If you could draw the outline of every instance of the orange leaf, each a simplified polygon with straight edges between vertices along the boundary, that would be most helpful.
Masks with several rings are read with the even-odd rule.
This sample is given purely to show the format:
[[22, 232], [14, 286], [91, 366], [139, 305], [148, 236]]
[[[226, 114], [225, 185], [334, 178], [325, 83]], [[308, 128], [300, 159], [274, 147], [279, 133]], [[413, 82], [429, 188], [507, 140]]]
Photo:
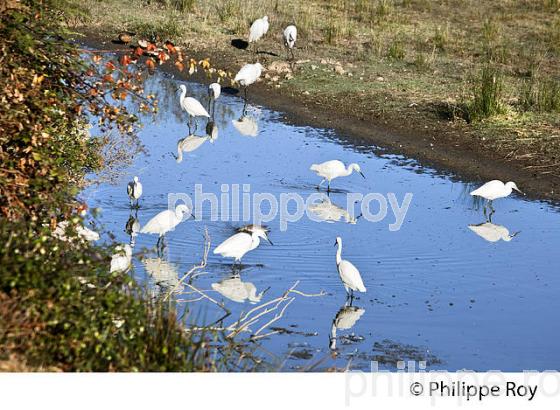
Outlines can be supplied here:
[[177, 61], [176, 60], [175, 65], [179, 71], [183, 71], [184, 69], [184, 65], [181, 61]]
[[110, 61], [105, 64], [106, 69], [111, 70], [115, 70], [116, 68], [113, 62], [111, 61]]
[[98, 64], [101, 60], [103, 58], [99, 55], [94, 55], [92, 58], [93, 62], [96, 64]]
[[157, 47], [153, 43], [149, 43], [147, 47], [147, 50], [150, 51], [156, 51]]
[[137, 47], [135, 50], [134, 54], [137, 56], [142, 56], [144, 53], [143, 49], [141, 47]]
[[149, 58], [146, 60], [146, 64], [149, 69], [153, 70], [155, 67], [155, 60], [154, 62], [153, 58]]
[[165, 46], [170, 54], [174, 54], [176, 51], [176, 49], [174, 45], [169, 41], [168, 40], [165, 44]]
[[120, 57], [120, 63], [122, 66], [126, 66], [131, 63], [131, 59], [129, 55], [125, 54]]

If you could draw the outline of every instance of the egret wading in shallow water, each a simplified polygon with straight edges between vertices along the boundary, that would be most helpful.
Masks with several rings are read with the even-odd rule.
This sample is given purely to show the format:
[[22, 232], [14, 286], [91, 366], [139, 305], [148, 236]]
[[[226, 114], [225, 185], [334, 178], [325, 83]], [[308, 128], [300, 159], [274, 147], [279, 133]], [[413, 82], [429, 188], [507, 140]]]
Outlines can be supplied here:
[[215, 107], [215, 102], [219, 97], [221, 94], [221, 85], [218, 83], [213, 83], [208, 86], [209, 99], [209, 112], [210, 110], [213, 114], [214, 113]]
[[115, 252], [112, 256], [110, 267], [110, 272], [126, 272], [131, 265], [132, 261], [132, 247], [127, 244], [124, 245], [120, 245], [115, 248]]
[[192, 216], [190, 209], [185, 204], [181, 204], [176, 207], [174, 211], [170, 210], [164, 210], [155, 216], [141, 229], [140, 233], [147, 234], [158, 234], [159, 236], [157, 244], [157, 247], [163, 246], [163, 238], [166, 233], [175, 229], [178, 224], [181, 223], [185, 214], [189, 214]]
[[293, 51], [297, 37], [297, 29], [295, 25], [288, 25], [283, 32], [284, 44], [286, 48], [287, 55], [286, 59], [289, 60], [289, 55], [291, 52], [292, 60], [295, 58]]
[[319, 189], [322, 184], [326, 181], [328, 181], [328, 186], [327, 191], [330, 192], [330, 184], [333, 179], [344, 176], [348, 176], [354, 171], [358, 172], [364, 179], [365, 177], [363, 173], [362, 173], [359, 165], [354, 163], [348, 165], [348, 167], [345, 167], [344, 163], [338, 160], [331, 160], [318, 164], [313, 164], [310, 168], [310, 170], [315, 172], [319, 176], [323, 178], [323, 179], [317, 188]]
[[202, 104], [197, 100], [195, 98], [186, 96], [186, 87], [183, 83], [180, 87], [181, 93], [180, 98], [180, 102], [181, 108], [187, 112], [189, 116], [189, 128], [191, 128], [191, 121], [194, 119], [196, 130], [196, 117], [203, 117], [210, 118], [209, 114]]
[[249, 38], [248, 42], [255, 44], [254, 48], [257, 55], [259, 51], [256, 44], [268, 31], [269, 27], [268, 16], [265, 16], [261, 18], [254, 21], [250, 27]]
[[237, 233], [233, 235], [217, 246], [213, 252], [215, 254], [219, 254], [224, 257], [234, 258], [235, 262], [239, 262], [246, 253], [258, 247], [260, 243], [260, 238], [267, 240], [272, 245], [273, 245], [268, 236], [268, 228], [256, 225], [247, 225], [247, 226], [240, 228]]
[[335, 246], [338, 245], [336, 256], [336, 262], [339, 275], [347, 293], [349, 297], [353, 298], [353, 292], [358, 291], [364, 293], [367, 291], [362, 280], [360, 273], [356, 267], [350, 262], [341, 258], [342, 246], [342, 240], [340, 236], [336, 238]]
[[247, 87], [252, 84], [256, 82], [261, 75], [264, 68], [259, 62], [254, 64], [247, 64], [243, 66], [235, 76], [234, 81], [244, 87], [244, 93], [245, 103], [247, 100]]
[[140, 206], [139, 205], [139, 199], [141, 196], [143, 192], [143, 188], [141, 182], [140, 184], [139, 179], [136, 175], [132, 181], [128, 183], [127, 188], [127, 193], [129, 197], [131, 208], [136, 202], [136, 207]]
[[486, 183], [479, 188], [475, 190], [470, 193], [471, 196], [478, 196], [483, 198], [487, 200], [487, 203], [484, 208], [484, 214], [486, 215], [487, 208], [491, 209], [490, 210], [490, 215], [492, 215], [495, 211], [492, 205], [493, 201], [497, 199], [507, 197], [515, 190], [524, 195], [525, 195], [517, 186], [514, 182], [508, 182], [504, 184], [501, 180], [493, 180]]

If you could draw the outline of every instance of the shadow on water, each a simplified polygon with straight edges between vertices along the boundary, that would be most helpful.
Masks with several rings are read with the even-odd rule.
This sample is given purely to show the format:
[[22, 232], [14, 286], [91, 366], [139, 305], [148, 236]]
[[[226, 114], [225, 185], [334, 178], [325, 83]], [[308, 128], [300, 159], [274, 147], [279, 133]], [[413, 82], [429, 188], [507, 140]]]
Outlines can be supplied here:
[[[560, 277], [557, 273], [560, 230], [558, 209], [548, 204], [512, 197], [496, 201], [492, 221], [484, 217], [480, 201], [469, 194], [480, 181], [462, 181], [455, 176], [425, 166], [412, 159], [389, 154], [379, 147], [356, 146], [330, 130], [286, 125], [281, 114], [256, 106], [245, 106], [242, 99], [225, 91], [216, 102], [210, 121], [198, 117], [197, 131], [189, 132], [186, 114], [178, 107], [177, 80], [156, 72], [146, 82], [146, 92], [157, 95], [160, 111], [153, 117], [144, 117], [140, 140], [144, 150], [132, 153], [121, 177], [86, 188], [81, 195], [91, 208], [99, 208], [98, 224], [106, 230], [105, 239], [134, 245], [134, 275], [153, 289], [154, 297], [162, 298], [175, 288], [173, 299], [188, 320], [229, 326], [253, 308], [282, 296], [296, 281], [301, 293], [322, 295], [310, 298], [296, 294], [281, 316], [262, 331], [258, 342], [263, 350], [285, 361], [285, 370], [345, 368], [350, 361], [353, 368], [369, 370], [372, 362], [394, 371], [400, 361], [426, 362], [427, 368], [489, 370], [560, 369], [560, 360], [556, 353], [560, 329], [552, 325], [560, 308]], [[255, 193], [302, 195], [301, 216], [282, 229], [279, 216], [268, 221], [274, 246], [260, 246], [244, 255], [241, 266], [212, 253], [216, 246], [235, 233], [235, 229], [252, 221], [251, 211], [247, 220], [232, 218], [234, 207], [242, 211], [244, 193], [253, 201]], [[183, 222], [166, 235], [167, 248], [160, 257], [151, 252], [158, 238], [138, 232], [157, 213], [168, 208], [169, 193], [193, 196], [198, 185], [204, 193], [226, 198], [213, 215], [210, 200], [204, 201], [198, 220]], [[344, 257], [358, 267], [368, 290], [349, 306], [336, 269], [334, 239], [339, 235], [345, 240]], [[332, 159], [359, 164], [367, 180], [355, 174], [333, 180], [330, 196], [315, 189], [320, 179], [309, 169], [310, 165]], [[178, 283], [181, 277], [202, 259], [205, 227], [212, 241], [207, 263], [190, 281], [214, 300], [186, 301], [198, 298]], [[131, 212], [125, 186], [137, 174], [144, 187], [139, 209]], [[392, 193], [400, 207], [407, 192], [413, 194], [399, 230], [389, 229], [398, 216], [387, 194]], [[187, 82], [187, 92], [207, 105], [207, 86]], [[348, 193], [362, 194], [364, 198], [354, 204], [353, 215], [347, 205]], [[296, 215], [296, 200], [285, 204], [289, 214]], [[321, 199], [314, 204], [304, 202], [317, 193]], [[234, 201], [234, 189], [238, 189], [239, 201]], [[270, 206], [262, 202], [263, 213]], [[377, 199], [365, 198], [371, 192]]]

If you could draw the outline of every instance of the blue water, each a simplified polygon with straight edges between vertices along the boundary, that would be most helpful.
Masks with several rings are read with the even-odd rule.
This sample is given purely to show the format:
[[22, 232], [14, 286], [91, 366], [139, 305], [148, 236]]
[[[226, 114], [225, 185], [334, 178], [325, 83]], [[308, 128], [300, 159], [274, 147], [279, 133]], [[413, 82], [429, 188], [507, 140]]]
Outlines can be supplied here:
[[[160, 111], [156, 118], [146, 117], [139, 136], [145, 152], [137, 154], [114, 183], [93, 184], [80, 195], [93, 208], [99, 208], [98, 227], [105, 229], [104, 241], [131, 242], [124, 229], [131, 214], [125, 184], [138, 174], [145, 190], [137, 214], [140, 226], [168, 205], [168, 193], [194, 194], [195, 184], [201, 184], [205, 193], [221, 194], [221, 184], [250, 184], [251, 192], [268, 192], [279, 198], [281, 193], [298, 193], [304, 198], [315, 192], [320, 179], [309, 170], [310, 164], [332, 159], [358, 163], [367, 179], [355, 174], [334, 181], [330, 201], [345, 208], [347, 192], [395, 194], [400, 204], [406, 192], [414, 195], [400, 231], [388, 230], [394, 219], [389, 207], [389, 216], [376, 224], [360, 217], [356, 224], [317, 222], [305, 217], [281, 231], [278, 218], [268, 223], [274, 246], [264, 243], [245, 256], [238, 281], [253, 283], [257, 294], [267, 289], [259, 303], [276, 298], [297, 281], [299, 291], [315, 294], [324, 291], [326, 295], [314, 298], [298, 295], [272, 329], [281, 333], [259, 340], [259, 352], [284, 370], [308, 369], [323, 370], [332, 366], [369, 369], [373, 359], [383, 368], [396, 369], [398, 360], [426, 361], [427, 369], [498, 369], [508, 371], [560, 369], [560, 357], [556, 352], [560, 330], [556, 320], [560, 307], [560, 281], [559, 272], [560, 216], [555, 206], [514, 196], [495, 202], [496, 211], [492, 222], [518, 234], [509, 241], [489, 242], [469, 229], [469, 225], [486, 222], [481, 209], [467, 193], [481, 181], [462, 181], [457, 176], [440, 173], [413, 160], [344, 142], [331, 130], [286, 125], [281, 113], [250, 105], [246, 109], [259, 128], [255, 136], [242, 135], [231, 123], [243, 113], [243, 102], [238, 96], [224, 95], [217, 101], [214, 119], [219, 131], [216, 141], [205, 140], [196, 151], [185, 153], [181, 163], [176, 162], [177, 140], [188, 136], [187, 117], [178, 108], [177, 81], [163, 74], [155, 74], [147, 84], [148, 91], [159, 93]], [[154, 249], [158, 237], [140, 234], [136, 239], [133, 275], [152, 289], [155, 295], [164, 293], [202, 257], [204, 228], [208, 229], [213, 249], [244, 222], [212, 220], [207, 202], [200, 220], [187, 220], [166, 236], [167, 247], [159, 258]], [[338, 330], [335, 346], [329, 341], [333, 322], [347, 300], [336, 270], [334, 241], [337, 236], [343, 237], [343, 257], [358, 266], [368, 291], [353, 301], [356, 322]], [[192, 284], [226, 305], [233, 313], [217, 325], [228, 325], [256, 305], [227, 299], [211, 287], [233, 275], [232, 261], [210, 253], [208, 265]], [[188, 326], [195, 321], [211, 323], [223, 315], [223, 311], [207, 301], [183, 302], [197, 296], [186, 293], [173, 295], [179, 309], [190, 312], [186, 319]], [[188, 83], [189, 92], [206, 103], [206, 86]], [[206, 122], [199, 118], [197, 135], [204, 136]]]

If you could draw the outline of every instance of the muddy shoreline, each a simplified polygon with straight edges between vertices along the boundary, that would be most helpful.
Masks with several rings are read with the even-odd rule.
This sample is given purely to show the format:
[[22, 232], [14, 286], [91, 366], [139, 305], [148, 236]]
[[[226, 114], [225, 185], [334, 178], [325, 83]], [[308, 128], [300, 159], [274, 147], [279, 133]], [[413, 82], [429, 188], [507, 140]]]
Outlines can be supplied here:
[[[492, 179], [499, 179], [505, 181], [514, 180], [530, 198], [555, 202], [560, 202], [560, 180], [552, 174], [544, 174], [525, 168], [527, 164], [516, 160], [506, 161], [498, 154], [481, 145], [481, 142], [471, 138], [461, 138], [462, 126], [450, 127], [448, 123], [430, 118], [404, 118], [400, 120], [387, 116], [363, 112], [360, 108], [353, 109], [350, 102], [346, 104], [335, 101], [322, 101], [310, 95], [294, 95], [287, 87], [276, 88], [261, 82], [250, 88], [250, 102], [283, 113], [287, 122], [294, 125], [331, 129], [336, 132], [338, 139], [357, 145], [369, 145], [380, 148], [386, 153], [403, 155], [418, 160], [422, 165], [432, 167], [459, 178], [483, 182]], [[244, 63], [251, 61], [252, 56], [240, 50], [236, 56], [213, 50], [200, 50], [193, 53], [195, 57], [209, 57], [215, 66], [234, 72]], [[88, 48], [119, 51], [123, 49], [123, 45], [113, 44], [107, 34], [96, 32], [88, 32], [75, 41]], [[189, 75], [181, 72], [171, 65], [165, 65], [160, 68], [180, 79], [208, 83], [208, 79], [202, 74]]]

